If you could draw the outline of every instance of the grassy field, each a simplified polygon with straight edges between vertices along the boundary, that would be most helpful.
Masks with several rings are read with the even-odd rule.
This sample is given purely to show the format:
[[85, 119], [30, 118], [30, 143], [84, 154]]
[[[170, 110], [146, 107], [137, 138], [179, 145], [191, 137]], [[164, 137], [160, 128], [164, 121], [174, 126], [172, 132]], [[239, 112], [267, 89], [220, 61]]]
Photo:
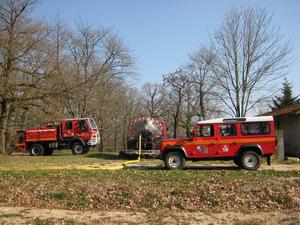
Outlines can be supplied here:
[[[91, 211], [110, 211], [143, 212], [156, 221], [173, 213], [194, 213], [203, 212], [207, 213], [236, 212], [244, 213], [282, 211], [300, 211], [300, 170], [279, 171], [269, 170], [247, 171], [238, 169], [229, 163], [222, 167], [193, 167], [180, 171], [164, 171], [161, 160], [142, 160], [143, 167], [134, 166], [123, 170], [113, 171], [101, 171], [65, 170], [53, 171], [41, 170], [46, 167], [70, 165], [104, 165], [117, 162], [124, 162], [116, 154], [102, 153], [92, 153], [80, 156], [74, 156], [69, 153], [64, 152], [50, 157], [33, 157], [22, 155], [0, 156], [0, 206], [13, 206], [58, 209], [65, 209]], [[148, 167], [144, 165], [158, 165]], [[202, 165], [208, 165], [207, 161]]]
[[78, 155], [72, 155], [70, 151], [57, 151], [51, 156], [46, 156], [32, 157], [27, 154], [19, 153], [7, 156], [8, 155], [0, 155], [0, 170], [21, 170], [36, 169], [48, 167], [56, 167], [70, 165], [68, 166], [87, 165], [91, 165], [95, 164], [100, 165], [104, 165], [108, 163], [117, 162], [122, 162], [125, 160], [121, 160], [116, 153], [92, 153], [76, 156]]

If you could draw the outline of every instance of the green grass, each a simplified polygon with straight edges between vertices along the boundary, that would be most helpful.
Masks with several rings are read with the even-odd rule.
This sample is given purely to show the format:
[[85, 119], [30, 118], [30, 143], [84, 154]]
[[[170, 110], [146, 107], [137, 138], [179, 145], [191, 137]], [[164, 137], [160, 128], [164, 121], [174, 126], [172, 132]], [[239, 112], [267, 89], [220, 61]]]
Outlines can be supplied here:
[[250, 220], [252, 221], [243, 221], [235, 223], [233, 224], [236, 225], [263, 225], [260, 221], [254, 220]]
[[66, 199], [70, 197], [70, 193], [66, 192], [55, 192], [50, 196], [53, 198], [57, 200], [62, 200]]
[[14, 169], [21, 170], [37, 169], [41, 168], [50, 167], [69, 166], [84, 165], [89, 165], [93, 164], [102, 165], [113, 162], [124, 161], [120, 159], [116, 153], [109, 153], [105, 152], [101, 153], [91, 153], [80, 155], [74, 155], [69, 151], [55, 151], [52, 156], [30, 156], [24, 153], [13, 154], [8, 156], [6, 155], [0, 155], [0, 170]]
[[86, 223], [79, 222], [75, 220], [69, 219], [43, 219], [38, 218], [34, 219], [28, 220], [27, 219], [26, 224], [35, 225], [54, 225], [59, 224], [76, 225], [85, 225]]
[[21, 214], [17, 214], [11, 213], [13, 214], [0, 214], [0, 218], [7, 218], [18, 217], [22, 217], [22, 215]]
[[294, 159], [282, 160], [277, 160], [276, 163], [278, 164], [293, 165], [299, 165], [300, 167], [300, 160], [298, 159], [292, 158]]

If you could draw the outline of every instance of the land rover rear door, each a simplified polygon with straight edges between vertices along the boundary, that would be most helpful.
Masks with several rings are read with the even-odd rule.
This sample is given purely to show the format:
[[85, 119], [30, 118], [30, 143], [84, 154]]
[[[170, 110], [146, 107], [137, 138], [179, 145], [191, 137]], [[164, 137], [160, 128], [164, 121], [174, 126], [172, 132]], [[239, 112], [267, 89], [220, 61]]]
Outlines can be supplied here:
[[239, 126], [238, 128], [238, 123], [233, 122], [231, 123], [223, 123], [219, 124], [217, 128], [219, 132], [218, 131], [219, 135], [218, 141], [216, 144], [218, 149], [216, 153], [217, 158], [218, 157], [225, 157], [234, 156], [239, 149], [240, 145], [239, 143], [238, 132]]

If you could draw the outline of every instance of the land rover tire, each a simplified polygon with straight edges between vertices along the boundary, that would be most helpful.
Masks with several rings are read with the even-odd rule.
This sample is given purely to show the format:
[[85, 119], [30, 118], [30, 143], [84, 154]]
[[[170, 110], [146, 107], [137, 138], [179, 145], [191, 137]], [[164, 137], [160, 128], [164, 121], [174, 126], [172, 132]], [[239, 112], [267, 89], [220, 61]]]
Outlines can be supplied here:
[[77, 142], [75, 142], [72, 146], [72, 153], [75, 155], [80, 155], [84, 153], [85, 152], [85, 148], [81, 143]]
[[172, 152], [167, 153], [164, 158], [165, 167], [170, 170], [182, 169], [184, 167], [185, 163], [185, 157], [180, 152], [176, 151], [172, 151]]
[[45, 153], [45, 149], [43, 145], [39, 144], [35, 144], [31, 145], [31, 146], [29, 150], [30, 155], [33, 156], [43, 156]]
[[233, 161], [235, 164], [236, 165], [240, 168], [244, 167], [242, 166], [241, 157], [238, 156], [234, 158]]
[[261, 158], [260, 157], [256, 152], [252, 151], [246, 151], [242, 156], [241, 160], [241, 164], [244, 169], [249, 170], [257, 170], [260, 166], [261, 162]]

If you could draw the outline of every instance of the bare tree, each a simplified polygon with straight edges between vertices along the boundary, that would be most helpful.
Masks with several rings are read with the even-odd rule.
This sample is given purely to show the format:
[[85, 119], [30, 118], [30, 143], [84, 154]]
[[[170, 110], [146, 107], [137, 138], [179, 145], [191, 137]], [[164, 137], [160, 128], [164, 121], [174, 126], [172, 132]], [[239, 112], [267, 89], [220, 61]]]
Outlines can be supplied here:
[[235, 8], [228, 12], [227, 16], [222, 26], [215, 33], [212, 39], [212, 49], [214, 52], [214, 57], [213, 70], [215, 75], [218, 91], [217, 96], [228, 108], [233, 116], [245, 116], [258, 103], [264, 100], [270, 96], [270, 84], [283, 74], [284, 70], [289, 64], [288, 56], [291, 50], [289, 43], [283, 41], [279, 28], [272, 25], [272, 16], [269, 16], [265, 10], [255, 7], [250, 7], [246, 8]]
[[178, 130], [182, 108], [182, 106], [184, 99], [184, 92], [186, 87], [189, 83], [190, 81], [188, 76], [184, 73], [183, 73], [182, 69], [180, 69], [175, 72], [163, 76], [164, 87], [167, 89], [166, 102], [166, 109], [167, 113], [171, 116], [172, 120], [173, 130], [173, 137], [176, 138]]
[[192, 119], [193, 117], [198, 115], [199, 113], [199, 101], [198, 94], [197, 92], [195, 83], [193, 81], [193, 77], [189, 77], [189, 81], [186, 85], [183, 90], [183, 101], [181, 107], [180, 122], [180, 126], [185, 130], [185, 134], [188, 138], [193, 128], [193, 123]]
[[0, 81], [1, 85], [0, 96], [1, 105], [0, 124], [0, 148], [4, 154], [6, 151], [6, 140], [9, 117], [16, 106], [21, 106], [35, 99], [40, 99], [53, 92], [55, 88], [45, 81], [51, 78], [52, 69], [49, 65], [48, 59], [52, 56], [52, 47], [47, 40], [51, 31], [41, 22], [31, 20], [27, 15], [37, 1], [33, 0], [8, 0], [2, 2], [0, 10]]
[[189, 55], [189, 62], [186, 67], [186, 73], [190, 75], [195, 87], [195, 91], [197, 95], [198, 112], [197, 114], [199, 118], [206, 119], [208, 116], [207, 107], [208, 103], [212, 97], [213, 90], [214, 84], [215, 86], [212, 76], [213, 76], [212, 71], [212, 65], [214, 57], [211, 51], [207, 47], [203, 46]]
[[145, 83], [142, 88], [143, 98], [143, 106], [146, 111], [146, 113], [150, 116], [154, 118], [162, 117], [164, 113], [164, 107], [165, 93], [163, 85], [156, 83]]
[[73, 90], [72, 94], [69, 93], [68, 98], [68, 110], [72, 116], [87, 116], [92, 111], [89, 111], [91, 101], [89, 100], [95, 96], [93, 93], [96, 88], [100, 88], [113, 79], [117, 79], [125, 81], [128, 76], [132, 74], [133, 61], [128, 49], [117, 36], [113, 34], [110, 30], [105, 28], [99, 29], [95, 29], [88, 25], [79, 24], [77, 32], [73, 32], [69, 46], [69, 49], [71, 53], [71, 57], [74, 63], [74, 70], [72, 76], [73, 82], [82, 83], [78, 88]]

